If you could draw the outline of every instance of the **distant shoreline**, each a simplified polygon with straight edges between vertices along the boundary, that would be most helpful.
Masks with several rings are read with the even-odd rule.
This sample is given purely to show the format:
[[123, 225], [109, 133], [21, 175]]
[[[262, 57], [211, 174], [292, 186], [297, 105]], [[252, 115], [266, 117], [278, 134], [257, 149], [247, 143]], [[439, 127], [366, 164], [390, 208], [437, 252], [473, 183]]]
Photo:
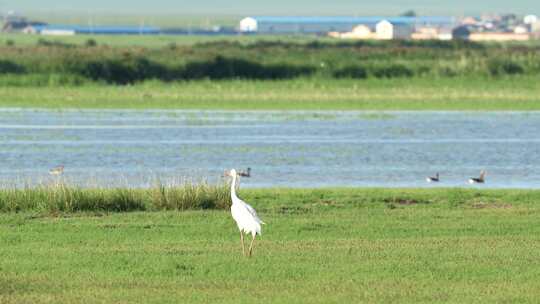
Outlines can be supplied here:
[[271, 110], [286, 111], [301, 110], [324, 111], [540, 111], [540, 86], [530, 85], [539, 81], [539, 77], [529, 76], [495, 80], [486, 78], [469, 79], [400, 79], [378, 80], [323, 80], [247, 81], [242, 80], [222, 81], [201, 81], [170, 83], [152, 82], [126, 86], [92, 85], [62, 87], [58, 86], [30, 87], [0, 87], [0, 107], [7, 108], [84, 109], [185, 110], [245, 110], [252, 111]]

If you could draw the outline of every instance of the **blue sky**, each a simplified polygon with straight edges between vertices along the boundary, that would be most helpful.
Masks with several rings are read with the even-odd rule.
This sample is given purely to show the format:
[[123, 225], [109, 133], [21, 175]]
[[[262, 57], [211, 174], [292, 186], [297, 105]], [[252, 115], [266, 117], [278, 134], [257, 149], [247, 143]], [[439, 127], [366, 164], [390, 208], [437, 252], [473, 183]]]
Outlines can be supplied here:
[[531, 13], [540, 15], [540, 0], [501, 0], [483, 1], [465, 0], [443, 1], [411, 0], [357, 1], [351, 0], [302, 0], [298, 1], [276, 0], [269, 1], [253, 0], [201, 0], [197, 1], [177, 0], [157, 0], [147, 1], [81, 0], [0, 0], [0, 11], [15, 10], [23, 12], [34, 12], [57, 13], [69, 12], [92, 13], [127, 14], [192, 14], [215, 15], [223, 14], [230, 15], [259, 15], [280, 14], [313, 15], [363, 15], [386, 14], [397, 14], [411, 8], [423, 14], [449, 14], [453, 15], [510, 12], [521, 14]]

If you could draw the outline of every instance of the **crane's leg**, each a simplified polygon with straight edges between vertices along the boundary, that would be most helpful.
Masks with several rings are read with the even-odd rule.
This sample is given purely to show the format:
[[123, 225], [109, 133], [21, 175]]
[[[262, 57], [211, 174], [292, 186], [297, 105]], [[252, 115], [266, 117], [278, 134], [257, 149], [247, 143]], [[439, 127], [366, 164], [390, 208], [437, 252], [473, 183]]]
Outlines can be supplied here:
[[243, 254], [244, 256], [246, 255], [245, 250], [244, 241], [244, 237], [242, 231], [240, 231], [240, 236], [242, 247]]
[[250, 244], [249, 251], [248, 255], [251, 256], [252, 254], [253, 245], [255, 240], [255, 234], [251, 236], [253, 237], [251, 242]]

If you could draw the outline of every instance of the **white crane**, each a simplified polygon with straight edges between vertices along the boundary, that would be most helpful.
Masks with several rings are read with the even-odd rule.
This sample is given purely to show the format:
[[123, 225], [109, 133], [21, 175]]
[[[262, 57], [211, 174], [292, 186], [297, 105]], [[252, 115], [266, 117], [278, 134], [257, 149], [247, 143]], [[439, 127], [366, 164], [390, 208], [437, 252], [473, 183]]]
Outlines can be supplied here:
[[240, 199], [236, 194], [236, 189], [235, 187], [237, 179], [237, 173], [235, 169], [232, 169], [224, 174], [231, 177], [232, 177], [231, 188], [231, 197], [232, 201], [231, 212], [233, 218], [237, 224], [240, 234], [243, 253], [246, 256], [244, 241], [244, 233], [252, 235], [252, 240], [248, 250], [248, 256], [251, 256], [255, 238], [257, 234], [261, 235], [261, 224], [265, 224], [258, 216], [254, 208]]

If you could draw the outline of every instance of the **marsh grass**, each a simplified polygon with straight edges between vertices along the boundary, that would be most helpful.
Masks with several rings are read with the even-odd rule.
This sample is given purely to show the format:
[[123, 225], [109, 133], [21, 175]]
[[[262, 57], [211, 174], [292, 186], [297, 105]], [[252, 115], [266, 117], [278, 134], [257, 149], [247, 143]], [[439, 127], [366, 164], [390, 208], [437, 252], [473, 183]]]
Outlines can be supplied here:
[[8, 212], [35, 211], [49, 213], [63, 213], [87, 211], [106, 211], [115, 212], [171, 210], [207, 209], [224, 208], [229, 205], [229, 191], [227, 185], [211, 185], [205, 182], [197, 183], [187, 181], [182, 184], [175, 184], [167, 185], [159, 183], [152, 187], [143, 189], [119, 188], [86, 188], [70, 185], [62, 181], [49, 184], [44, 184], [33, 187], [2, 189], [0, 193], [0, 211]]
[[228, 186], [221, 184], [216, 186], [212, 186], [206, 183], [195, 184], [195, 183], [186, 182], [181, 186], [167, 186], [161, 183], [150, 189], [150, 203], [153, 210], [177, 210], [200, 209], [224, 209], [230, 205], [230, 192]]
[[[350, 42], [279, 37], [196, 39], [177, 43], [174, 48], [165, 45], [175, 41], [162, 37], [129, 37], [129, 43], [109, 47], [104, 40], [119, 41], [128, 37], [85, 37], [74, 40], [41, 41], [20, 36], [14, 45], [0, 45], [0, 97], [3, 106], [10, 107], [213, 109], [282, 110], [538, 110], [540, 59], [537, 44], [505, 45], [482, 44], [459, 42], [410, 42], [398, 41], [388, 42], [366, 41]], [[97, 45], [86, 45], [87, 39], [95, 39]], [[161, 47], [152, 47], [153, 43], [165, 42]], [[32, 43], [21, 43], [27, 38]]]
[[259, 79], [268, 80], [304, 77], [367, 79], [414, 78], [498, 77], [526, 75], [538, 75], [540, 68], [540, 57], [535, 46], [529, 45], [498, 47], [483, 44], [454, 41], [450, 42], [358, 41], [354, 42], [315, 40], [306, 43], [289, 41], [276, 38], [272, 40], [254, 40], [249, 43], [241, 43], [234, 39], [229, 39], [171, 47], [153, 48], [133, 45], [113, 47], [84, 41], [81, 45], [59, 40], [48, 40], [41, 38], [35, 44], [18, 47], [0, 45], [0, 75], [21, 74], [27, 75], [42, 74], [63, 74], [66, 78], [75, 77], [100, 83], [123, 85], [150, 80], [171, 81], [209, 79]]

